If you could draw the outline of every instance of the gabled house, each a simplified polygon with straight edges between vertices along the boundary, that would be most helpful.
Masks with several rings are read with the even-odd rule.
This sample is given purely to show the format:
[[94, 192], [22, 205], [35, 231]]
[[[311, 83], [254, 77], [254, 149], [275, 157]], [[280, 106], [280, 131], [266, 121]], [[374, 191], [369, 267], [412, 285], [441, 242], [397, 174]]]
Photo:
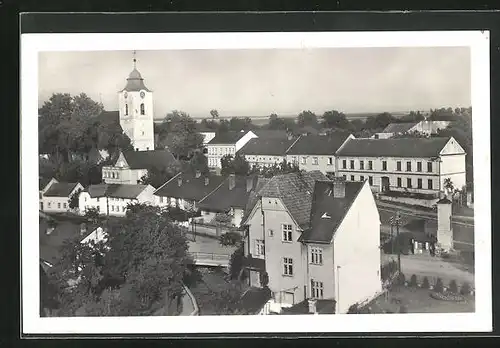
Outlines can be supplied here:
[[43, 195], [52, 184], [58, 182], [58, 180], [54, 178], [49, 178], [51, 179], [39, 177], [39, 210], [43, 211], [44, 210], [43, 199], [42, 201]]
[[83, 190], [83, 186], [79, 183], [72, 183], [58, 182], [53, 178], [47, 186], [42, 190], [41, 195], [41, 202], [40, 207], [42, 211], [47, 212], [58, 212], [56, 213], [66, 212], [71, 210], [69, 206], [69, 201], [73, 194], [74, 194], [80, 190]]
[[325, 174], [334, 175], [336, 168], [335, 153], [346, 143], [348, 139], [353, 139], [354, 136], [345, 132], [334, 132], [326, 135], [310, 135], [302, 136], [287, 150], [286, 157], [287, 162], [297, 164], [301, 170], [310, 171], [318, 170]]
[[[429, 207], [437, 201], [439, 194], [444, 188], [444, 181], [449, 178], [457, 188], [462, 188], [466, 183], [465, 151], [453, 137], [432, 137], [430, 138], [402, 138], [380, 139], [351, 139], [341, 148], [336, 152], [337, 164], [337, 176], [343, 176], [349, 181], [363, 181], [367, 179], [374, 192], [379, 192], [383, 195], [403, 195], [420, 194], [429, 195]], [[425, 204], [423, 203], [413, 202], [409, 204]], [[396, 198], [402, 200], [402, 196]]]
[[260, 286], [261, 274], [266, 272], [269, 280], [268, 286], [272, 292], [271, 306], [283, 308], [304, 305], [309, 299], [316, 307], [315, 301], [320, 301], [323, 305], [332, 307], [334, 313], [345, 313], [352, 304], [362, 302], [370, 299], [381, 291], [380, 268], [380, 222], [377, 208], [369, 186], [366, 182], [346, 182], [342, 177], [329, 180], [319, 171], [295, 173], [275, 176], [258, 193], [259, 198], [242, 223], [248, 227], [245, 244], [245, 266], [249, 273], [250, 286]]
[[105, 183], [114, 184], [138, 184], [141, 178], [148, 173], [148, 169], [155, 167], [160, 169], [178, 166], [179, 162], [168, 149], [161, 149], [163, 150], [140, 151], [130, 151], [120, 152], [116, 160], [112, 166], [104, 166], [102, 169], [102, 178]]
[[255, 166], [262, 167], [266, 167], [281, 164], [286, 158], [286, 154], [287, 152], [299, 138], [288, 137], [282, 138], [277, 137], [275, 138], [268, 138], [259, 137], [250, 140], [240, 151], [251, 167]]
[[102, 215], [125, 216], [128, 205], [137, 203], [154, 204], [153, 193], [156, 190], [150, 185], [112, 184], [98, 184], [90, 186], [79, 195], [79, 210], [82, 215], [90, 208], [96, 208]]
[[192, 173], [190, 172], [183, 172], [177, 174], [157, 189], [154, 193], [154, 200], [156, 205], [168, 207], [178, 207], [184, 210], [189, 210], [193, 211], [198, 209], [198, 202], [200, 201], [218, 187], [224, 179], [222, 176], [219, 176], [208, 173], [203, 175], [199, 172]]
[[420, 133], [428, 136], [433, 135], [438, 133], [438, 131], [446, 128], [450, 125], [451, 121], [441, 121], [423, 120], [419, 122], [413, 122], [391, 123], [381, 132], [374, 134], [371, 138], [378, 139], [387, 139], [393, 137], [397, 135], [401, 135], [407, 133]]
[[261, 186], [263, 181], [256, 175], [246, 176], [238, 176], [231, 174], [223, 180], [221, 184], [198, 203], [198, 207], [201, 211], [201, 217], [205, 223], [212, 223], [218, 213], [223, 213], [228, 214], [231, 218], [231, 224], [235, 226], [239, 227], [242, 219], [244, 215], [247, 204], [252, 191]]
[[211, 168], [221, 168], [221, 158], [227, 155], [235, 156], [238, 151], [252, 138], [257, 138], [257, 135], [251, 131], [245, 132], [246, 131], [237, 132], [229, 131], [227, 132], [220, 132], [211, 140], [206, 145], [207, 152], [206, 154], [208, 158], [208, 166]]

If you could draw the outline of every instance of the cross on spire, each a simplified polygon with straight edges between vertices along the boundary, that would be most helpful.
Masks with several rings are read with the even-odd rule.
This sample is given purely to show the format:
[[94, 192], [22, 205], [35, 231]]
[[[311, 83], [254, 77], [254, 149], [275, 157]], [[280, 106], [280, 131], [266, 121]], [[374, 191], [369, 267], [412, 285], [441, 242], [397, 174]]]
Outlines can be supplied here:
[[133, 54], [133, 59], [134, 69], [136, 69], [136, 52], [134, 49]]

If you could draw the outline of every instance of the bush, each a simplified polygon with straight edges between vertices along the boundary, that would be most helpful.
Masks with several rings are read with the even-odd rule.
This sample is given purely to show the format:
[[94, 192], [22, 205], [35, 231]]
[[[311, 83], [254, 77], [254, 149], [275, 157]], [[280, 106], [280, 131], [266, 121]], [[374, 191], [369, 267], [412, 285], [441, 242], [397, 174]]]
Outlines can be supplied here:
[[220, 236], [220, 244], [224, 246], [234, 246], [238, 244], [241, 240], [241, 236], [238, 232], [234, 232], [230, 231], [225, 233]]
[[461, 287], [460, 290], [460, 294], [465, 295], [469, 295], [471, 290], [471, 288], [468, 282], [464, 282]]
[[358, 314], [360, 313], [359, 309], [358, 304], [354, 304], [350, 306], [347, 312], [347, 314]]
[[243, 245], [236, 249], [235, 251], [231, 256], [229, 264], [229, 268], [231, 279], [236, 279], [239, 275], [244, 265], [244, 252]]
[[408, 309], [406, 305], [401, 305], [399, 311], [399, 313], [408, 313]]
[[397, 284], [400, 285], [404, 285], [406, 280], [405, 277], [406, 276], [402, 273], [399, 273], [397, 277]]
[[422, 288], [427, 289], [430, 287], [429, 281], [427, 277], [425, 276], [422, 283]]
[[410, 279], [410, 286], [416, 287], [417, 285], [417, 278], [415, 274], [413, 274]]
[[434, 287], [434, 291], [437, 292], [443, 292], [443, 283], [441, 279], [442, 278], [438, 278]]
[[266, 288], [268, 286], [269, 280], [269, 276], [267, 272], [264, 271], [262, 272], [263, 271], [259, 272], [260, 283], [262, 287]]
[[452, 280], [449, 284], [449, 291], [453, 293], [458, 293], [458, 289], [457, 284], [455, 280]]

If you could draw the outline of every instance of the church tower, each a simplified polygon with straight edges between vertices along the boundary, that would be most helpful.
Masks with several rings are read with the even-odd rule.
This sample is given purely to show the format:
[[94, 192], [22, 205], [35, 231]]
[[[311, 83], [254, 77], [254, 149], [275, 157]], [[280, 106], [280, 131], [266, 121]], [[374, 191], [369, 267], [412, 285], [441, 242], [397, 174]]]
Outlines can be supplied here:
[[133, 64], [134, 68], [127, 79], [127, 83], [124, 89], [118, 92], [119, 106], [119, 112], [120, 124], [124, 132], [131, 140], [133, 146], [136, 151], [143, 151], [154, 150], [153, 105], [153, 96], [152, 91], [147, 88], [144, 84], [144, 80], [136, 67], [135, 50], [134, 52]]

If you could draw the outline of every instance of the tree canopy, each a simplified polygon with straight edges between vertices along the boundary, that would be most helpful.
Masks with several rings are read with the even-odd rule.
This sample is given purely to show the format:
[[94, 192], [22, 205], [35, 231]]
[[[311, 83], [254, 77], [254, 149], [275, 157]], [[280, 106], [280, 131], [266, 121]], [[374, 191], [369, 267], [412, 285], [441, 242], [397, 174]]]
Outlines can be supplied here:
[[323, 122], [322, 122], [324, 127], [332, 128], [349, 129], [350, 125], [349, 120], [347, 120], [346, 115], [343, 113], [336, 110], [330, 110], [332, 111], [328, 111], [323, 114]]
[[247, 175], [250, 170], [250, 166], [246, 158], [238, 153], [234, 157], [231, 155], [226, 155], [221, 158], [221, 174], [224, 175], [232, 174], [239, 175]]
[[[108, 221], [109, 230], [107, 242], [82, 244], [79, 237], [63, 245], [61, 249], [61, 259], [56, 265], [56, 277], [62, 306], [61, 315], [75, 315], [80, 309], [86, 315], [149, 315], [153, 305], [158, 303], [166, 308], [171, 308], [172, 302], [181, 296], [183, 288], [182, 281], [190, 261], [187, 255], [188, 246], [186, 238], [182, 231], [171, 222], [167, 211], [160, 208], [143, 204], [129, 206], [125, 219]], [[74, 286], [69, 285], [72, 281]]]
[[317, 127], [318, 125], [317, 115], [309, 110], [305, 111], [303, 111], [298, 115], [297, 120], [297, 125], [300, 127], [307, 127], [305, 126]]

